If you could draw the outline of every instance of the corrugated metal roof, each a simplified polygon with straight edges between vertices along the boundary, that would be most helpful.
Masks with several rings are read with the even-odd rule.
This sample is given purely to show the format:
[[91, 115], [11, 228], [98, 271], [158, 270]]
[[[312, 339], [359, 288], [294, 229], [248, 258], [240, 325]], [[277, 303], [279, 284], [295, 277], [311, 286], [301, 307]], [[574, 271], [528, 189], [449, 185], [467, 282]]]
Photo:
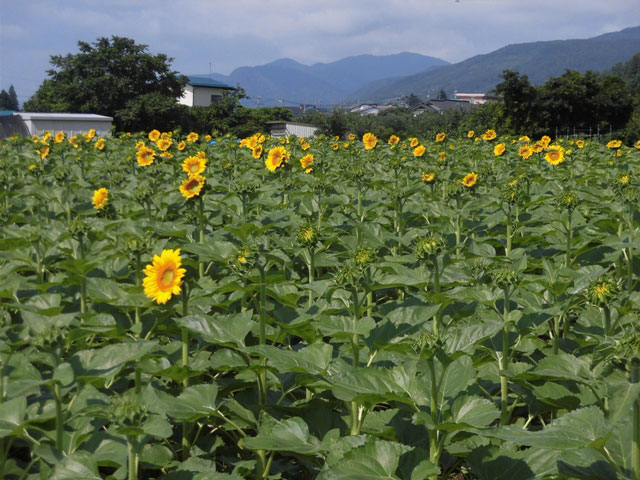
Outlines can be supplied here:
[[224, 83], [210, 78], [197, 76], [188, 76], [188, 84], [193, 86], [208, 87], [235, 90], [235, 88], [228, 85]]
[[82, 120], [105, 121], [113, 121], [112, 117], [94, 114], [84, 113], [50, 113], [28, 112], [18, 112], [15, 114], [20, 116], [25, 120]]

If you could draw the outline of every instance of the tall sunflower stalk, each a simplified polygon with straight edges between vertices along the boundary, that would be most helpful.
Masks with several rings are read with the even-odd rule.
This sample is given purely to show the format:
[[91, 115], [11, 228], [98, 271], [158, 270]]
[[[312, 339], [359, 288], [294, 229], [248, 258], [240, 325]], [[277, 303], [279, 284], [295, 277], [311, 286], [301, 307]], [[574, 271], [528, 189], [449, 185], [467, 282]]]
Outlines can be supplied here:
[[[640, 480], [640, 398], [636, 398], [633, 404], [633, 427], [631, 453], [632, 463], [631, 461], [632, 479], [635, 480]], [[640, 383], [640, 359], [636, 357], [632, 359], [630, 369], [630, 379], [631, 383]]]

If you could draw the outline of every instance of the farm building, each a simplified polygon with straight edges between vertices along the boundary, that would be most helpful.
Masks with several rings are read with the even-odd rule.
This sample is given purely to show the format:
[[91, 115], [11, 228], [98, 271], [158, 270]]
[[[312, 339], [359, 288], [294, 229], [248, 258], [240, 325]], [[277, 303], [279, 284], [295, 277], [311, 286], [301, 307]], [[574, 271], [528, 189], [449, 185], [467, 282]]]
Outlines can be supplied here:
[[87, 133], [92, 129], [96, 130], [96, 136], [103, 136], [110, 135], [112, 121], [112, 117], [104, 116], [95, 114], [79, 113], [46, 113], [24, 112], [14, 112], [10, 115], [0, 116], [0, 123], [2, 127], [0, 134], [3, 138], [16, 133], [27, 135], [42, 135], [46, 130], [53, 134], [59, 132], [63, 132], [68, 136]]
[[211, 104], [219, 101], [223, 98], [224, 94], [235, 89], [235, 88], [223, 83], [206, 77], [192, 76], [188, 76], [188, 80], [182, 96], [178, 101], [180, 103], [190, 107], [197, 106], [207, 107]]
[[316, 126], [308, 124], [285, 121], [270, 121], [272, 122], [267, 122], [270, 128], [270, 135], [275, 138], [286, 137], [291, 135], [295, 135], [298, 137], [312, 137], [318, 129]]

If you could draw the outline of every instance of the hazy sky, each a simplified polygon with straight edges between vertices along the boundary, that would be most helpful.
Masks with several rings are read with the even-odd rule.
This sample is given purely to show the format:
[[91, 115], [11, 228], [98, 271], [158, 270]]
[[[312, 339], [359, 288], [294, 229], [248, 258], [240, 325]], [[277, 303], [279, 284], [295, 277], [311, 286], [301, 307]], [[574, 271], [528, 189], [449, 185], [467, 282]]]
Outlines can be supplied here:
[[507, 44], [546, 40], [586, 38], [640, 24], [640, 0], [312, 0], [190, 0], [0, 0], [0, 88], [8, 89], [13, 83], [21, 103], [31, 96], [46, 77], [50, 55], [77, 53], [77, 41], [94, 42], [98, 37], [125, 36], [147, 45], [151, 53], [164, 53], [174, 58], [172, 67], [183, 74], [208, 73], [211, 66], [213, 72], [228, 74], [236, 67], [258, 65], [285, 57], [307, 64], [334, 61], [351, 55], [366, 54], [382, 55], [409, 51], [457, 62], [478, 54], [488, 53]]

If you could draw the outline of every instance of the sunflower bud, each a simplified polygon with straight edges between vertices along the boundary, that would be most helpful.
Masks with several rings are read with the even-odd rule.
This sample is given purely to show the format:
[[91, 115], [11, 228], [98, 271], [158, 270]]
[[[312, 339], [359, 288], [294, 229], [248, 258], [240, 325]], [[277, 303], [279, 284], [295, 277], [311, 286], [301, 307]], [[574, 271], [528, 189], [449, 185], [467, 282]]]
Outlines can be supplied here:
[[442, 239], [437, 236], [431, 235], [426, 237], [420, 238], [416, 243], [415, 249], [417, 257], [423, 260], [430, 260], [443, 250], [444, 245]]
[[587, 303], [599, 307], [605, 307], [615, 298], [618, 292], [618, 286], [613, 280], [607, 278], [596, 281], [585, 293]]
[[299, 228], [296, 237], [297, 242], [302, 246], [309, 248], [313, 247], [317, 244], [318, 240], [318, 232], [315, 226], [311, 224], [305, 224]]

